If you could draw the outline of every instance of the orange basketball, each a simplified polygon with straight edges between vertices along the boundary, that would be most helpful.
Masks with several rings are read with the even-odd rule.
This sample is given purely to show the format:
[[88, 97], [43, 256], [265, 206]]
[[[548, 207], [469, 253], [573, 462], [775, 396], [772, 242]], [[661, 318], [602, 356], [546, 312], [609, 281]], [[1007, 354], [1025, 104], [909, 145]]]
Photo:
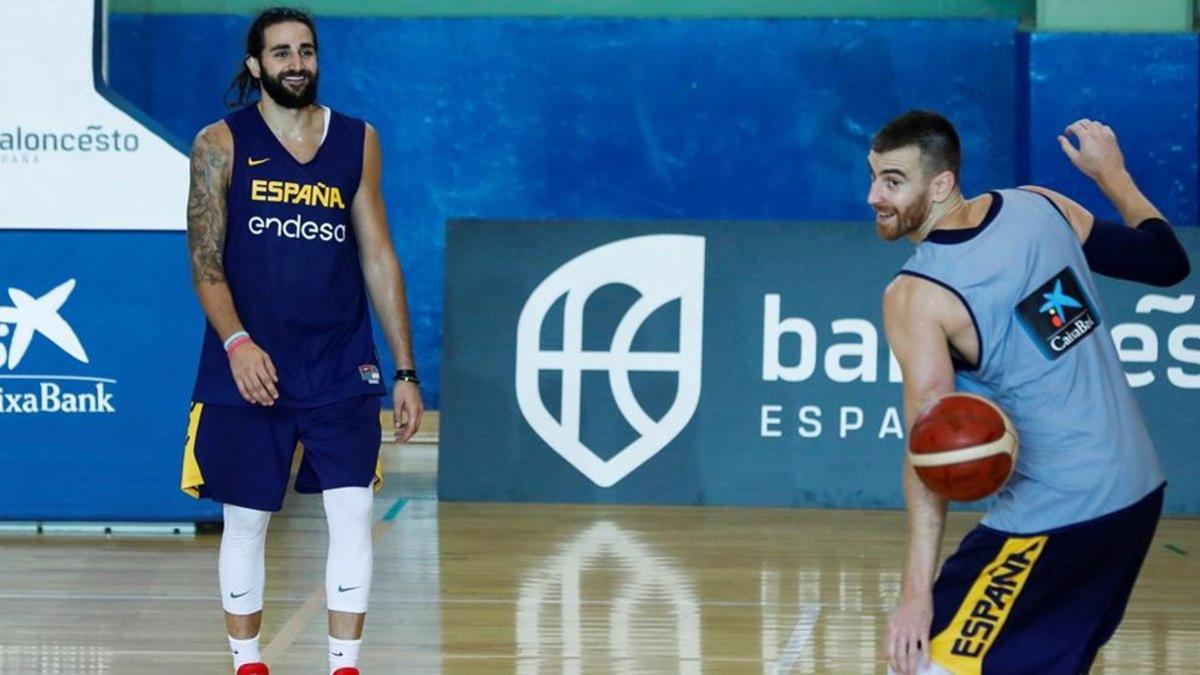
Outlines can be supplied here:
[[951, 393], [940, 398], [917, 417], [909, 435], [908, 456], [917, 474], [925, 485], [936, 494], [953, 501], [973, 501], [989, 496], [1001, 488], [1011, 475], [1017, 459], [1018, 438], [1010, 420], [998, 406], [984, 397], [963, 393]]

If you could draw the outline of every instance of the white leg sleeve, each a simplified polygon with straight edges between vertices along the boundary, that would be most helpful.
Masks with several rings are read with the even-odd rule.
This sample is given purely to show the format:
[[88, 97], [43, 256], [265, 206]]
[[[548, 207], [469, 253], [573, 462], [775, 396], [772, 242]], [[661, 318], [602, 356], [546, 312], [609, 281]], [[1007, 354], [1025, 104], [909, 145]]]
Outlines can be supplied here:
[[224, 504], [224, 528], [220, 547], [218, 571], [222, 605], [226, 612], [238, 615], [253, 614], [262, 610], [265, 581], [265, 547], [266, 535], [271, 513], [232, 505]]
[[323, 491], [323, 498], [329, 533], [329, 546], [326, 574], [327, 606], [329, 610], [352, 613], [366, 613], [373, 572], [372, 518], [373, 494], [369, 487], [347, 487]]

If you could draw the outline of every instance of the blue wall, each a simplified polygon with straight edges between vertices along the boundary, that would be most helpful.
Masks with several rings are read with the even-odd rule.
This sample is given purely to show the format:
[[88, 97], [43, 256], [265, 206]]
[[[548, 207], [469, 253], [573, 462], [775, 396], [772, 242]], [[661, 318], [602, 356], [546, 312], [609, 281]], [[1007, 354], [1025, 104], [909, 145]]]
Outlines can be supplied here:
[[[1018, 141], [1015, 21], [783, 20], [401, 19], [328, 18], [319, 21], [323, 100], [374, 123], [386, 148], [384, 185], [390, 219], [409, 284], [415, 345], [429, 404], [438, 407], [443, 288], [444, 221], [454, 217], [840, 220], [867, 218], [865, 157], [871, 133], [885, 120], [913, 106], [948, 110], [965, 137], [965, 187], [971, 192], [1016, 182]], [[220, 97], [238, 64], [247, 19], [233, 16], [115, 15], [110, 20], [110, 85], [185, 140], [223, 113]]]
[[1061, 151], [1055, 138], [1072, 122], [1083, 117], [1101, 120], [1113, 127], [1123, 147], [1128, 168], [1149, 198], [1175, 223], [1197, 225], [1198, 145], [1200, 78], [1200, 45], [1195, 34], [1139, 35], [1049, 33], [1020, 35], [1019, 49], [1028, 58], [1028, 122], [1020, 132], [1027, 149], [1029, 182], [1050, 186], [1074, 197], [1101, 217], [1120, 219], [1093, 183], [1074, 168]]
[[[380, 130], [385, 150], [384, 184], [390, 220], [409, 284], [415, 344], [429, 405], [439, 407], [445, 221], [450, 218], [581, 218], [847, 220], [867, 218], [865, 155], [871, 133], [883, 122], [910, 107], [930, 107], [947, 113], [963, 135], [967, 193], [1030, 181], [1061, 189], [1104, 216], [1115, 216], [1098, 191], [1064, 159], [1054, 138], [1069, 121], [1086, 116], [1111, 122], [1119, 133], [1135, 178], [1173, 222], [1197, 224], [1198, 52], [1196, 35], [1023, 34], [1012, 20], [741, 20], [320, 18], [322, 97], [328, 104], [369, 120]], [[247, 19], [241, 16], [116, 14], [110, 18], [110, 83], [187, 143], [200, 127], [223, 114], [221, 95], [237, 67]]]

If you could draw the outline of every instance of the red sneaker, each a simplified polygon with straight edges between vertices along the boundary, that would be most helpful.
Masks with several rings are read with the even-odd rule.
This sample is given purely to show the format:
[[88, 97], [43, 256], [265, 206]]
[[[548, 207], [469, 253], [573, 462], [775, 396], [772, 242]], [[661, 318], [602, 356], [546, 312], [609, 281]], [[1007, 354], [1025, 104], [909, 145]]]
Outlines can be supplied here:
[[334, 671], [333, 675], [360, 675], [360, 671], [355, 667], [342, 667], [335, 671]]
[[269, 670], [266, 664], [261, 662], [245, 663], [237, 669], [236, 675], [269, 675]]

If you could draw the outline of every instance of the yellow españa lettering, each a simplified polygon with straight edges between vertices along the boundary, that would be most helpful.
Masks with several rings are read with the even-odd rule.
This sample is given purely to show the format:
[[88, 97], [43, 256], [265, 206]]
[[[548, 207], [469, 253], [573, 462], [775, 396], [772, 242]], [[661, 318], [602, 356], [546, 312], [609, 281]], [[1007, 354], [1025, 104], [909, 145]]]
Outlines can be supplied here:
[[933, 661], [957, 675], [977, 675], [982, 672], [983, 660], [1009, 616], [1012, 607], [1024, 586], [1031, 570], [1044, 548], [1048, 536], [1008, 538], [998, 555], [979, 575], [948, 626], [931, 641], [931, 656]]
[[283, 201], [285, 202], [294, 204], [299, 202], [298, 198], [300, 185], [298, 183], [287, 181], [289, 182], [284, 182]]
[[260, 179], [251, 180], [250, 197], [252, 201], [260, 201], [344, 209], [346, 208], [340, 189], [335, 186], [328, 186], [321, 182], [314, 184], [305, 184], [289, 181], [279, 181]]

